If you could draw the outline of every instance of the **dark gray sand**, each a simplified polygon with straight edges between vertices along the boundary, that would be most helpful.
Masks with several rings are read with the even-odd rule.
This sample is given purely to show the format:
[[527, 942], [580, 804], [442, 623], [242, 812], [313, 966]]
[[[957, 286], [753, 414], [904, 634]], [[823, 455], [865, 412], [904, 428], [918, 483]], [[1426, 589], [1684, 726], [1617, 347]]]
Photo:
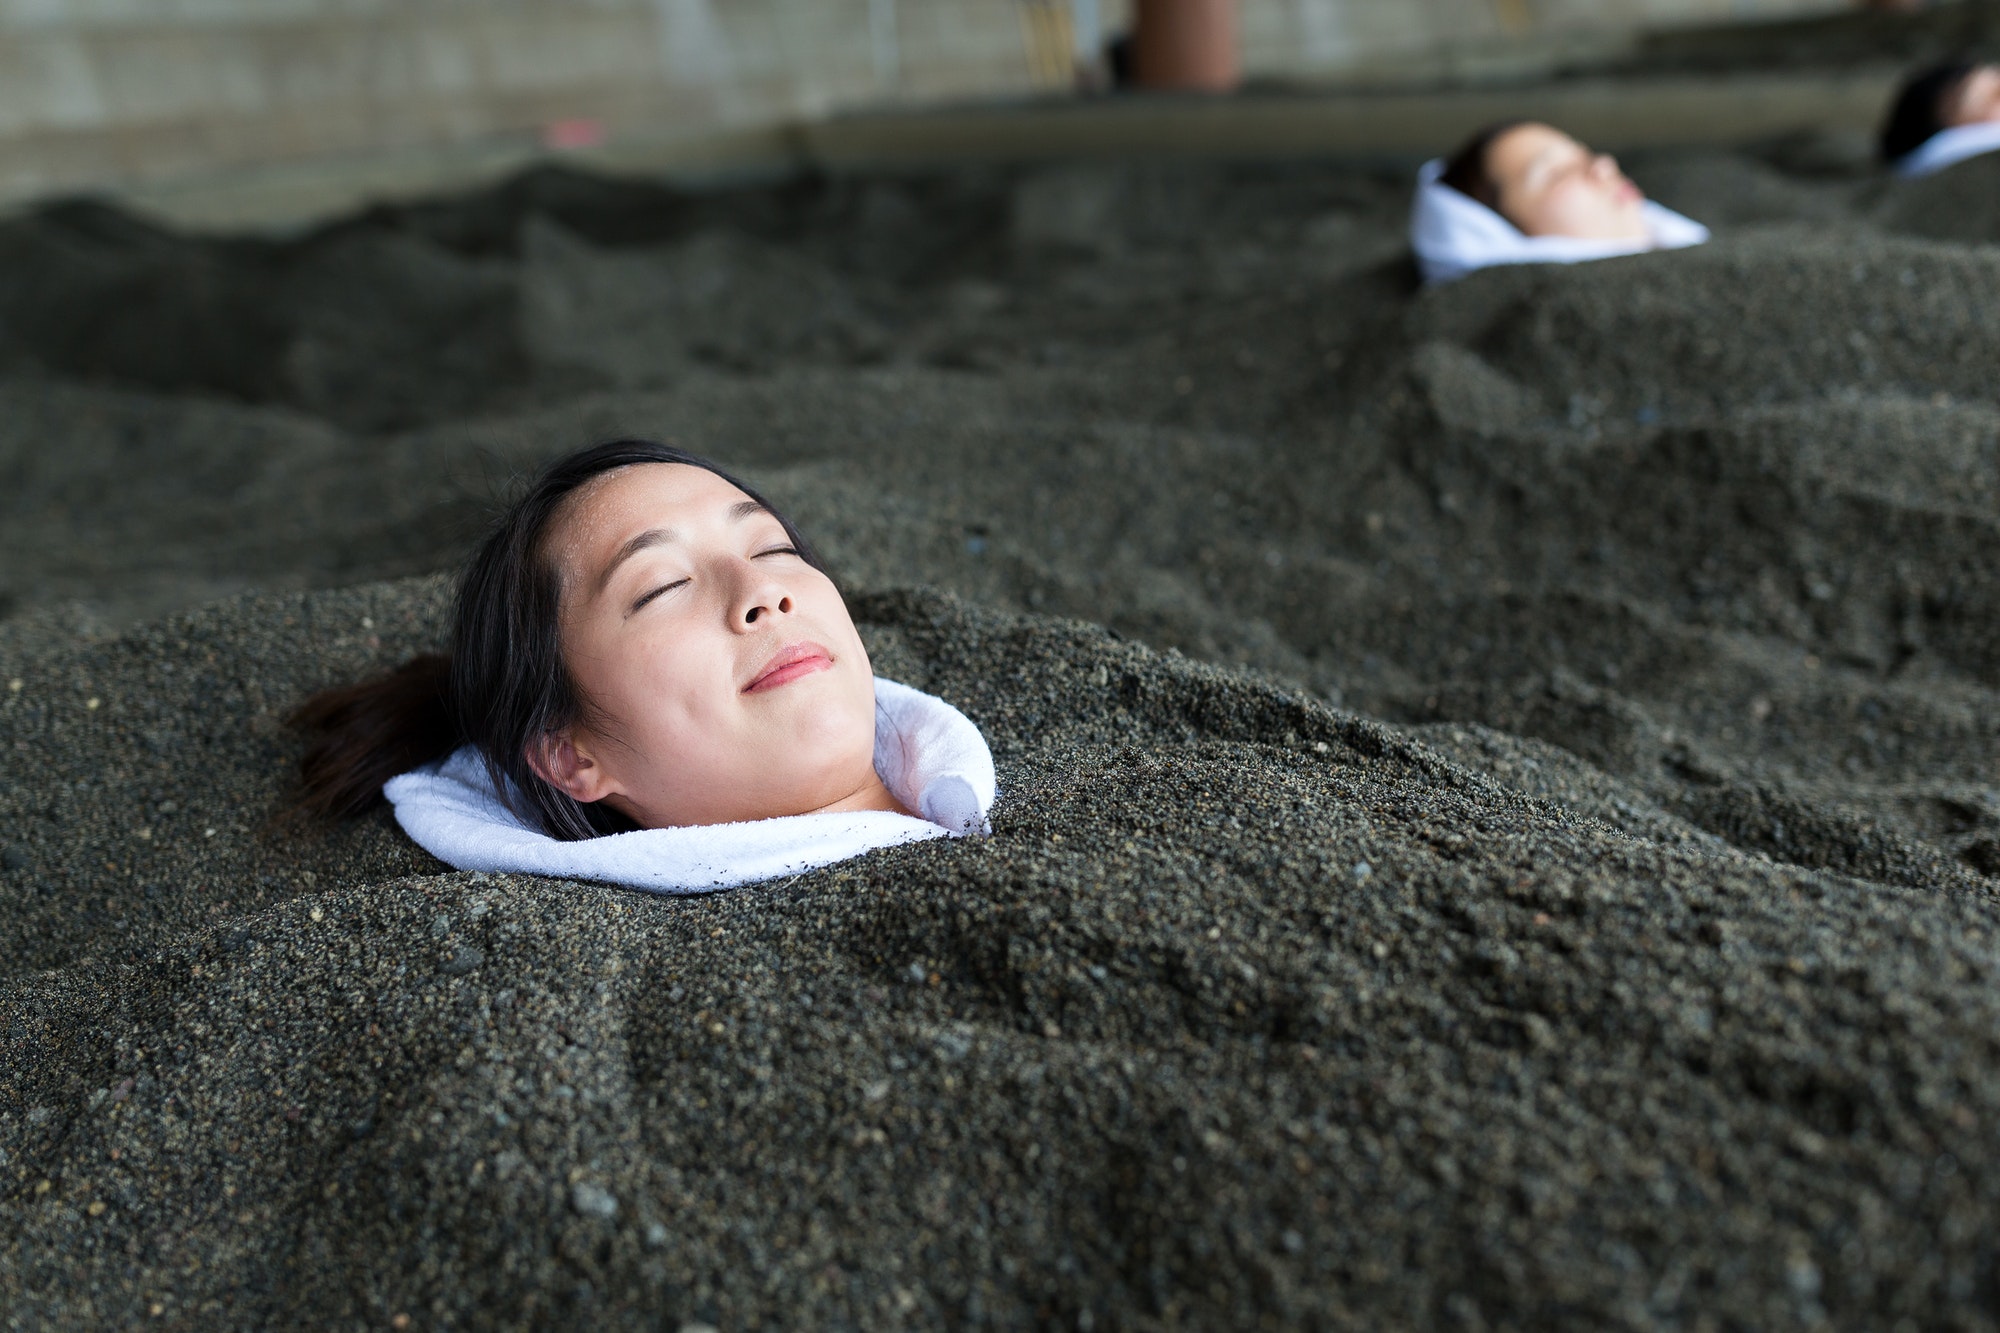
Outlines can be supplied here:
[[[722, 1327], [1980, 1329], [2000, 1326], [2000, 522], [2000, 158], [1889, 189], [1830, 141], [1635, 160], [1642, 184], [1719, 228], [1708, 249], [1570, 269], [1499, 272], [1418, 296], [1401, 244], [1401, 168], [1164, 166], [827, 182], [703, 197], [548, 172], [470, 199], [382, 211], [293, 242], [188, 241], [82, 206], [0, 227], [0, 1225], [0, 1305], [13, 1327]], [[436, 641], [450, 568], [518, 469], [614, 430], [666, 435], [742, 467], [794, 511], [847, 583], [880, 671], [951, 698], [988, 731], [1004, 787], [991, 840], [898, 849], [769, 886], [693, 901], [530, 879], [442, 873], [381, 815], [332, 831], [284, 818], [297, 700]]]

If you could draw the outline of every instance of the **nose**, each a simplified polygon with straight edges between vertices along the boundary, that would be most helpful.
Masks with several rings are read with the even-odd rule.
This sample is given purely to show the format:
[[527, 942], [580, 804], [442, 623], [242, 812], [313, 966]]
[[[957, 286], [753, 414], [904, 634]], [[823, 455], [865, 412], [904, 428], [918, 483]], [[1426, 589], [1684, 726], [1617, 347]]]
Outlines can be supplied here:
[[1608, 153], [1597, 153], [1594, 158], [1591, 169], [1601, 180], [1616, 180], [1622, 175], [1616, 158]]
[[772, 617], [782, 617], [791, 615], [795, 605], [793, 596], [783, 580], [774, 576], [771, 570], [746, 560], [739, 562], [730, 616], [731, 627], [741, 633], [767, 627]]

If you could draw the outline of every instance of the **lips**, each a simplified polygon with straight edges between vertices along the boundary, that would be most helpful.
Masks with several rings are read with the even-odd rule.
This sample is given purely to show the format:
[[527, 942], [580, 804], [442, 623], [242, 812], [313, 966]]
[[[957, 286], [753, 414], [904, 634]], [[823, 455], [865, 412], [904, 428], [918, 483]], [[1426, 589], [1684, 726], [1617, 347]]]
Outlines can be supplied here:
[[829, 651], [817, 643], [799, 642], [782, 648], [761, 666], [757, 673], [743, 689], [743, 693], [755, 693], [776, 689], [823, 670], [831, 669], [834, 664]]

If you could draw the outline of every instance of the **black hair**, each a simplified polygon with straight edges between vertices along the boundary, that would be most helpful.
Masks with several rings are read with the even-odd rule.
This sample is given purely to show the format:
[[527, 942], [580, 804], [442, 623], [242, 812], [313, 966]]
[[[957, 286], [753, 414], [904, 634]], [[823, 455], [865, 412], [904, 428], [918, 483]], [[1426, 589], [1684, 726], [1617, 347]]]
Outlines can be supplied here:
[[356, 816], [380, 802], [383, 782], [470, 744], [479, 749], [496, 788], [507, 795], [519, 815], [552, 837], [573, 840], [632, 829], [632, 821], [603, 802], [584, 804], [539, 776], [528, 760], [530, 749], [550, 734], [588, 718], [589, 707], [563, 659], [559, 620], [562, 576], [545, 549], [548, 528], [569, 496], [595, 477], [636, 464], [668, 463], [699, 467], [729, 482], [774, 515], [803, 560], [817, 570], [819, 561], [793, 523], [754, 490], [707, 459], [672, 445], [627, 437], [583, 449], [551, 463], [507, 509], [459, 578], [450, 653], [423, 655], [376, 679], [315, 694], [291, 718], [317, 737], [302, 760], [300, 809], [334, 818]]
[[1883, 162], [1892, 163], [1906, 156], [1946, 128], [1945, 105], [1978, 65], [1968, 60], [1958, 59], [1921, 69], [1907, 78], [1892, 105], [1880, 132], [1879, 149]]
[[1492, 124], [1480, 130], [1448, 160], [1439, 181], [1501, 214], [1499, 183], [1492, 177], [1488, 164], [1489, 150], [1501, 136], [1532, 122], [1516, 119]]

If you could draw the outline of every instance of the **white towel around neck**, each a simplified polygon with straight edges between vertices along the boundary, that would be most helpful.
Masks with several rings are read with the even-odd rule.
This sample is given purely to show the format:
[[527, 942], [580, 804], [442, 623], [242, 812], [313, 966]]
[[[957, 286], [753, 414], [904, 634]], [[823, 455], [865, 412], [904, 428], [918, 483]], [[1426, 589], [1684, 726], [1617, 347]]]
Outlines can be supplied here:
[[939, 698], [878, 677], [876, 684], [875, 770], [897, 800], [923, 818], [882, 811], [810, 814], [718, 825], [639, 830], [576, 841], [553, 839], [518, 818], [501, 799], [478, 752], [468, 745], [441, 762], [393, 778], [382, 788], [405, 832], [433, 855], [460, 870], [519, 873], [608, 882], [666, 894], [702, 893], [795, 874], [880, 848], [928, 839], [985, 834], [996, 787], [994, 765], [983, 735], [964, 714]]
[[1897, 176], [1907, 179], [1929, 176], [1966, 160], [2000, 149], [2000, 121], [1982, 122], [1949, 128], [1939, 132], [1893, 163], [1892, 169]]
[[1411, 217], [1411, 241], [1425, 284], [1452, 282], [1478, 269], [1502, 264], [1573, 263], [1697, 245], [1711, 239], [1708, 228], [1649, 199], [1642, 207], [1650, 235], [1644, 240], [1593, 240], [1556, 236], [1528, 237], [1500, 214], [1440, 180], [1447, 164], [1437, 158], [1421, 167]]

